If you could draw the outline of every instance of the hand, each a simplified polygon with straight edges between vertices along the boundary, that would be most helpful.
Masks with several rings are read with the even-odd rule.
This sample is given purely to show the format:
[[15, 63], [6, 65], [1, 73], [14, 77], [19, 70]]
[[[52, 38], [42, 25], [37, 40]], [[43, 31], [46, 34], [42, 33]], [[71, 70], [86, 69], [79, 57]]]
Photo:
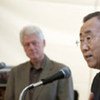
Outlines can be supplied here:
[[89, 100], [94, 100], [94, 95], [92, 91], [89, 97]]

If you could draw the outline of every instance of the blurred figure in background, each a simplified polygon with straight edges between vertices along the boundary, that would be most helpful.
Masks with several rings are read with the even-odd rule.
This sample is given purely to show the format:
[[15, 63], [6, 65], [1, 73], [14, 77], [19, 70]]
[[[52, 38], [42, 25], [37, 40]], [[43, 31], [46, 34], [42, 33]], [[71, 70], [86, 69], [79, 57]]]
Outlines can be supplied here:
[[0, 62], [0, 69], [5, 68], [7, 66], [4, 62]]
[[[48, 58], [44, 53], [44, 48], [46, 44], [46, 42], [43, 34], [40, 28], [39, 28], [35, 26], [27, 26], [23, 28], [20, 33], [20, 40], [26, 54], [29, 59], [29, 61], [23, 63], [11, 69], [10, 75], [8, 81], [7, 87], [5, 95], [5, 100], [18, 100], [20, 95], [20, 94], [25, 87], [32, 83], [35, 83], [42, 79], [44, 79], [52, 75], [58, 71], [63, 68], [65, 68], [70, 71], [69, 67], [65, 65], [54, 61]], [[29, 91], [27, 93], [25, 100], [73, 100], [74, 98], [74, 93], [73, 88], [72, 77], [70, 74], [69, 78], [61, 79], [46, 85], [37, 87], [37, 88], [32, 89]]]
[[[84, 17], [83, 22], [83, 24], [80, 30], [80, 47], [83, 54], [84, 58], [87, 62], [88, 66], [91, 68], [98, 69], [100, 70], [100, 12], [98, 11], [96, 12], [91, 13]], [[91, 93], [89, 99], [90, 100], [100, 100], [100, 72], [94, 77], [94, 78], [91, 88]]]
[[6, 88], [7, 81], [9, 74], [10, 69], [11, 71], [11, 66], [6, 65], [6, 63], [2, 62], [0, 62], [0, 100], [4, 100], [4, 96]]
[[79, 98], [79, 94], [77, 90], [74, 90], [74, 100], [78, 100]]

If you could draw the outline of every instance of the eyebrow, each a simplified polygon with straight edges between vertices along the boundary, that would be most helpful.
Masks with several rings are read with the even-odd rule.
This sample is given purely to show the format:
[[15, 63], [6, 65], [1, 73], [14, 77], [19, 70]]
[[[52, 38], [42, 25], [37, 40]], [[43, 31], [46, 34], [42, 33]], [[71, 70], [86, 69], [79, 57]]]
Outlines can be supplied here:
[[[92, 31], [88, 30], [83, 33], [87, 34], [92, 33], [90, 32]], [[82, 33], [80, 33], [80, 36], [82, 36]]]
[[92, 33], [90, 32], [92, 31], [89, 30], [85, 31], [85, 34]]

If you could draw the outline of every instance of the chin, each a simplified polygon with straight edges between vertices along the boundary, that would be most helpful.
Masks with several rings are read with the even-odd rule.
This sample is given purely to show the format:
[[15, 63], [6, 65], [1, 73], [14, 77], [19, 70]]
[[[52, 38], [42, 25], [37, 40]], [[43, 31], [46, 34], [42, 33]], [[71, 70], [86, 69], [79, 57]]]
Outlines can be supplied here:
[[37, 60], [39, 58], [35, 57], [33, 59], [33, 57], [30, 59]]
[[88, 63], [89, 68], [94, 68], [96, 67], [92, 64], [90, 64]]
[[99, 68], [95, 65], [87, 65], [91, 68], [97, 69]]

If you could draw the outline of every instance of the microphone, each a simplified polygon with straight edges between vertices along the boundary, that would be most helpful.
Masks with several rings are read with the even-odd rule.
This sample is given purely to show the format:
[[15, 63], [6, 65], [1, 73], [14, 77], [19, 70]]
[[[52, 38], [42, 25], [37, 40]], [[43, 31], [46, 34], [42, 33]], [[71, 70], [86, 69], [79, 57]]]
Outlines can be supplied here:
[[23, 94], [24, 96], [26, 91], [41, 85], [44, 85], [52, 82], [63, 78], [69, 78], [71, 74], [71, 73], [70, 69], [66, 67], [67, 68], [64, 68], [58, 71], [58, 72], [51, 76], [45, 79], [41, 79], [39, 82], [35, 83], [33, 83], [23, 89], [20, 95], [19, 100], [22, 100], [23, 96]]
[[58, 80], [64, 78], [69, 78], [71, 74], [71, 72], [69, 68], [64, 68], [58, 71], [58, 72], [51, 76], [45, 79], [42, 79], [38, 82], [34, 84], [33, 83], [28, 86], [28, 89], [31, 89], [38, 86], [47, 84], [52, 82], [56, 80]]
[[62, 69], [58, 71], [58, 72], [51, 76], [45, 79], [41, 79], [42, 82], [43, 80], [43, 85], [48, 84], [46, 83], [50, 83], [56, 80], [58, 80], [64, 78], [69, 78], [71, 73], [69, 69]]

